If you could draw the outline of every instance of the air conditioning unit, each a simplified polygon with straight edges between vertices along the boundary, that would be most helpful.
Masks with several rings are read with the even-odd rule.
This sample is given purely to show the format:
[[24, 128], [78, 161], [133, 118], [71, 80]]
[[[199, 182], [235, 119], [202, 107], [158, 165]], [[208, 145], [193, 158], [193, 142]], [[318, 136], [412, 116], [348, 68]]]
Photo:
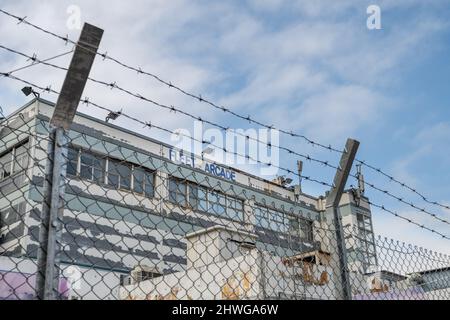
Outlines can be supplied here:
[[149, 280], [162, 275], [156, 267], [144, 265], [138, 265], [134, 267], [134, 268], [131, 272], [131, 277], [133, 284], [138, 283], [142, 281]]

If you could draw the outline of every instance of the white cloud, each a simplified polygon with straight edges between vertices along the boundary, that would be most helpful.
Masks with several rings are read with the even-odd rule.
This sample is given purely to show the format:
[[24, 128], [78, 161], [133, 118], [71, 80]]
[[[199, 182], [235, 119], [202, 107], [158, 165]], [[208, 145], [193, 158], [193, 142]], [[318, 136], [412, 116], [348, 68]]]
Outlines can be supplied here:
[[[6, 3], [5, 8], [49, 29], [76, 39], [79, 31], [66, 29], [67, 6], [73, 4], [80, 5], [83, 20], [100, 26], [106, 30], [100, 48], [107, 49], [109, 54], [134, 66], [140, 66], [194, 93], [206, 93], [214, 99], [240, 113], [254, 115], [258, 120], [298, 131], [321, 141], [341, 146], [348, 136], [358, 136], [380, 124], [376, 120], [388, 117], [393, 98], [383, 90], [402, 77], [402, 66], [416, 64], [421, 58], [423, 49], [429, 46], [425, 41], [449, 26], [423, 12], [406, 21], [394, 21], [379, 33], [371, 33], [365, 27], [366, 3], [359, 1], [300, 1], [296, 2], [273, 0], [250, 2], [254, 13], [241, 8], [240, 2], [210, 2], [201, 4], [190, 1], [109, 1], [105, 6], [105, 2], [83, 1], [17, 1]], [[113, 81], [122, 86], [166, 104], [181, 106], [185, 110], [209, 119], [222, 121], [221, 114], [196, 101], [187, 98], [147, 77], [123, 69], [109, 62], [97, 58], [92, 73], [92, 77]], [[89, 84], [84, 95], [114, 109], [121, 109], [143, 120], [153, 122], [172, 129], [192, 126], [192, 121], [108, 89]], [[59, 41], [1, 15], [2, 43], [30, 54], [36, 52], [39, 58], [45, 58], [69, 49]], [[63, 73], [39, 65], [18, 74], [41, 85], [53, 84], [56, 90], [62, 84]], [[25, 100], [19, 91], [23, 85], [5, 79], [0, 79], [3, 106], [8, 105], [10, 112]], [[427, 150], [416, 146], [413, 152], [394, 164], [392, 172], [415, 184], [408, 166], [423, 157]], [[0, 51], [0, 70], [5, 71], [24, 65], [25, 60]], [[421, 5], [419, 1], [403, 1], [380, 1], [382, 10], [402, 10]], [[428, 133], [424, 132], [416, 138], [426, 140], [432, 137], [448, 137], [448, 124], [442, 122]], [[272, 24], [270, 13], [287, 14], [298, 15], [298, 19], [287, 19]], [[117, 123], [142, 132], [149, 132], [120, 117]], [[104, 113], [81, 105], [80, 110], [104, 118]], [[68, 65], [68, 59], [60, 59], [57, 64]], [[401, 232], [409, 237], [411, 230], [406, 228]], [[227, 124], [235, 124], [226, 118]], [[254, 12], [263, 12], [261, 16]]]

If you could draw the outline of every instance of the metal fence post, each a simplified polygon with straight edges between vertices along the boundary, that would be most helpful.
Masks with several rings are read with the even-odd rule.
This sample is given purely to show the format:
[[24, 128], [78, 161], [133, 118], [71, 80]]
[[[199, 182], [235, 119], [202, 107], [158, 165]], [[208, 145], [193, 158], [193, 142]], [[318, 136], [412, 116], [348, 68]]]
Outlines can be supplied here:
[[59, 298], [59, 288], [60, 267], [58, 253], [60, 249], [63, 219], [67, 150], [68, 139], [67, 134], [74, 117], [83, 91], [96, 55], [99, 44], [103, 34], [103, 30], [85, 23], [76, 47], [50, 122], [48, 153], [48, 159], [46, 167], [46, 178], [44, 182], [44, 199], [42, 208], [41, 225], [39, 232], [39, 244], [36, 283], [36, 293], [38, 299], [52, 300]]
[[59, 263], [57, 255], [61, 241], [61, 233], [64, 193], [64, 178], [66, 170], [65, 159], [67, 155], [67, 150], [64, 146], [67, 142], [62, 128], [52, 129], [49, 136], [48, 159], [46, 170], [46, 180], [44, 184], [44, 197], [39, 238], [40, 245], [38, 257], [38, 271], [36, 287], [38, 299], [54, 299], [58, 297], [59, 275]]
[[337, 170], [333, 181], [333, 186], [326, 200], [326, 207], [328, 211], [332, 209], [332, 216], [336, 238], [337, 251], [339, 258], [339, 266], [342, 290], [342, 297], [346, 300], [351, 300], [352, 296], [351, 291], [346, 248], [341, 216], [338, 211], [339, 204], [354, 160], [359, 146], [359, 142], [352, 139], [347, 139], [345, 149], [340, 160], [339, 170]]

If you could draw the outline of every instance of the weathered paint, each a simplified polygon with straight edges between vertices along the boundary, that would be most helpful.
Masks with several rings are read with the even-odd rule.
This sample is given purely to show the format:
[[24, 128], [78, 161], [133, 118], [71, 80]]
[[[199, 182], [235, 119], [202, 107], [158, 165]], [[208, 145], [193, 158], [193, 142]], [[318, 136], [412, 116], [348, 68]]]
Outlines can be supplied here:
[[[101, 270], [115, 274], [117, 281], [112, 286], [118, 285], [118, 274], [128, 273], [137, 263], [154, 265], [165, 274], [179, 272], [186, 269], [186, 240], [184, 236], [188, 233], [216, 225], [225, 225], [254, 232], [257, 236], [256, 245], [258, 249], [290, 255], [297, 251], [309, 250], [319, 244], [310, 242], [278, 232], [254, 226], [254, 218], [250, 205], [245, 205], [246, 215], [245, 221], [239, 221], [213, 215], [206, 212], [197, 212], [187, 209], [181, 209], [167, 202], [165, 186], [161, 184], [155, 198], [149, 199], [127, 192], [114, 190], [105, 185], [97, 185], [72, 177], [68, 182], [65, 198], [67, 205], [64, 214], [63, 250], [61, 256], [63, 263], [83, 266], [87, 270]], [[74, 144], [101, 153], [158, 171], [158, 179], [165, 183], [168, 173], [192, 181], [197, 181], [209, 186], [218, 187], [228, 194], [269, 205], [275, 209], [292, 212], [293, 215], [314, 220], [319, 219], [319, 213], [315, 207], [316, 199], [304, 196], [298, 204], [285, 198], [256, 189], [252, 185], [263, 186], [270, 183], [238, 171], [240, 178], [234, 183], [216, 177], [198, 169], [172, 163], [168, 153], [169, 147], [156, 141], [100, 121], [88, 116], [77, 114], [69, 135]], [[43, 193], [42, 187], [45, 165], [47, 158], [45, 140], [39, 139], [33, 149], [34, 165], [32, 169], [31, 180], [24, 193], [29, 203], [30, 214], [25, 219], [25, 236], [23, 242], [30, 257], [35, 257], [37, 250], [37, 237]], [[42, 100], [22, 110], [27, 116], [26, 121], [32, 126], [30, 133], [35, 133], [45, 138], [48, 134], [48, 122], [53, 108]], [[270, 186], [291, 196], [292, 191], [275, 186]], [[250, 280], [244, 277], [246, 287]], [[189, 293], [186, 297], [196, 297]]]

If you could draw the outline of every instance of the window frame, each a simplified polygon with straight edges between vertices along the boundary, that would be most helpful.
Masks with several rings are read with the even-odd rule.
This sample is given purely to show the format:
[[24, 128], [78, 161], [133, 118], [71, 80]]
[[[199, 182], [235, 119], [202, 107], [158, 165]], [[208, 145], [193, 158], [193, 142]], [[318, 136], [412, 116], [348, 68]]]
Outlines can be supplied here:
[[[173, 176], [169, 176], [168, 179], [168, 194], [169, 202], [176, 205], [186, 208], [189, 207], [188, 204], [188, 184], [187, 180], [184, 180], [180, 178]], [[171, 195], [174, 191], [171, 190], [171, 183], [177, 183], [177, 186], [175, 192], [175, 198]], [[178, 200], [178, 195], [182, 195], [184, 198], [184, 203], [180, 203]], [[180, 181], [183, 185], [183, 190], [180, 190], [179, 185]], [[184, 190], [184, 194], [183, 193]]]
[[[28, 138], [27, 140], [20, 144], [15, 146], [14, 149], [13, 157], [12, 158], [12, 162], [11, 175], [27, 170], [29, 168], [30, 160], [29, 151], [30, 149], [29, 142]], [[19, 166], [19, 168], [17, 171], [16, 166], [17, 164], [18, 166], [18, 160], [17, 150], [23, 147], [24, 147], [25, 151], [21, 154], [18, 155], [20, 156], [24, 156], [20, 158], [26, 158], [26, 163], [23, 167], [22, 162]]]
[[[214, 189], [203, 186], [194, 182], [171, 175], [168, 175], [168, 201], [173, 204], [184, 208], [188, 208], [192, 210], [213, 215], [218, 217], [225, 218], [235, 221], [244, 222], [244, 201], [238, 197], [235, 197]], [[171, 196], [171, 181], [175, 181], [182, 182], [185, 187], [183, 191], [185, 194], [186, 200], [182, 205], [178, 201], [174, 201], [173, 196]], [[223, 208], [223, 212], [221, 211], [213, 210], [214, 206], [219, 206]], [[229, 205], [230, 201], [239, 205], [231, 208]], [[217, 195], [217, 201], [212, 202], [212, 195]], [[193, 190], [197, 190], [197, 195], [194, 196]], [[230, 209], [234, 210], [234, 214], [230, 214]], [[199, 193], [204, 194], [204, 197], [199, 195]]]
[[308, 242], [314, 242], [314, 230], [313, 221], [311, 220], [300, 217], [298, 217], [299, 223], [299, 227], [300, 239], [301, 239]]
[[[77, 172], [77, 176], [81, 179], [96, 183], [101, 184], [105, 183], [107, 166], [107, 157], [101, 155], [101, 154], [81, 149], [80, 150], [78, 156]], [[90, 178], [82, 176], [83, 166], [90, 168]], [[83, 164], [82, 161], [83, 155], [93, 159], [93, 164]], [[95, 174], [96, 169], [102, 169], [101, 179], [98, 179]], [[95, 165], [95, 162], [99, 160], [103, 163], [103, 168]]]
[[[81, 176], [79, 175], [80, 171], [80, 165], [81, 149], [70, 146], [68, 148], [67, 156], [66, 173], [70, 176], [77, 177]], [[72, 150], [75, 154], [76, 152], [75, 165], [75, 174], [70, 173], [68, 172], [69, 168], [69, 164], [73, 162], [74, 160], [70, 157], [70, 153]]]
[[[156, 175], [154, 170], [151, 170], [141, 166], [137, 166], [132, 164], [131, 181], [131, 191], [134, 193], [145, 196], [150, 198], [154, 198], [155, 196], [155, 183]], [[135, 188], [136, 183], [135, 172], [143, 172], [142, 187], [142, 192], [136, 191]], [[147, 185], [151, 185], [151, 194], [150, 196], [147, 192]], [[151, 183], [147, 183], [148, 181], [148, 177], [151, 176]]]
[[[30, 165], [30, 159], [29, 150], [30, 152], [29, 136], [23, 140], [9, 148], [5, 150], [0, 154], [0, 158], [5, 157], [3, 156], [9, 155], [10, 157], [9, 161], [6, 163], [9, 167], [9, 171], [4, 170], [4, 166], [0, 166], [0, 181], [17, 174], [25, 171], [29, 169]], [[23, 153], [27, 159], [25, 167], [21, 166], [20, 170], [16, 170], [16, 155], [17, 149], [22, 148], [20, 147], [25, 147], [25, 152]], [[3, 174], [8, 171], [7, 175]]]
[[[286, 233], [292, 236], [296, 236], [305, 241], [312, 242], [314, 241], [314, 235], [313, 220], [287, 213], [259, 204], [255, 204], [254, 210], [255, 220], [255, 224], [259, 227], [277, 232]], [[274, 219], [273, 213], [275, 212], [277, 217], [281, 217], [281, 219]], [[276, 228], [273, 228], [275, 224]]]
[[[210, 213], [216, 216], [223, 217], [227, 217], [227, 198], [225, 194], [217, 191], [215, 190], [208, 190], [208, 213]], [[223, 212], [219, 212], [216, 208], [220, 208], [223, 209]], [[213, 202], [212, 198], [214, 197], [216, 198], [214, 202]], [[223, 203], [221, 203], [222, 198], [223, 199]], [[211, 208], [212, 212], [209, 212]]]
[[[69, 176], [84, 180], [111, 188], [118, 191], [124, 191], [150, 198], [155, 198], [155, 188], [156, 170], [149, 169], [140, 165], [136, 165], [130, 162], [110, 157], [106, 155], [93, 151], [84, 148], [76, 145], [72, 145], [68, 147], [67, 160], [67, 167], [71, 164], [71, 167], [75, 168], [75, 174], [68, 173]], [[104, 162], [104, 167], [102, 171], [102, 176], [100, 180], [93, 179], [94, 177], [94, 171], [97, 167], [94, 165], [87, 165], [91, 170], [91, 178], [88, 178], [81, 175], [82, 165], [85, 165], [81, 163], [83, 154], [87, 155], [89, 157], [93, 157]], [[124, 187], [121, 182], [123, 177], [120, 173], [116, 172], [113, 173], [109, 171], [112, 162], [115, 165], [128, 167], [130, 171], [129, 180], [130, 178], [129, 188]], [[144, 173], [142, 185], [143, 189], [142, 192], [136, 191], [134, 186], [135, 182], [135, 171], [140, 171]], [[109, 180], [111, 174], [118, 177], [117, 184], [111, 184]], [[75, 159], [69, 156], [71, 152], [77, 155]], [[152, 188], [147, 189], [148, 185]]]
[[[0, 159], [7, 156], [10, 158], [8, 159], [5, 158], [5, 163], [2, 163], [0, 169], [0, 180], [3, 180], [11, 176], [12, 172], [13, 154], [14, 150], [12, 149], [10, 149], [2, 154], [0, 157]], [[9, 169], [5, 169], [5, 167], [9, 167]]]
[[[121, 190], [129, 192], [132, 192], [133, 188], [133, 182], [132, 184], [133, 176], [133, 166], [131, 163], [113, 158], [106, 157], [106, 173], [105, 182], [107, 186], [113, 187], [117, 190]], [[130, 170], [129, 171], [130, 175], [129, 176], [129, 188], [125, 187], [122, 183], [122, 180], [126, 179], [125, 178], [125, 176], [120, 173], [118, 169], [118, 167], [125, 167]], [[117, 177], [117, 186], [115, 185], [110, 184], [110, 175], [118, 176]], [[116, 163], [113, 165], [117, 167], [115, 167], [116, 172], [114, 173], [110, 172], [110, 167], [111, 163]]]

